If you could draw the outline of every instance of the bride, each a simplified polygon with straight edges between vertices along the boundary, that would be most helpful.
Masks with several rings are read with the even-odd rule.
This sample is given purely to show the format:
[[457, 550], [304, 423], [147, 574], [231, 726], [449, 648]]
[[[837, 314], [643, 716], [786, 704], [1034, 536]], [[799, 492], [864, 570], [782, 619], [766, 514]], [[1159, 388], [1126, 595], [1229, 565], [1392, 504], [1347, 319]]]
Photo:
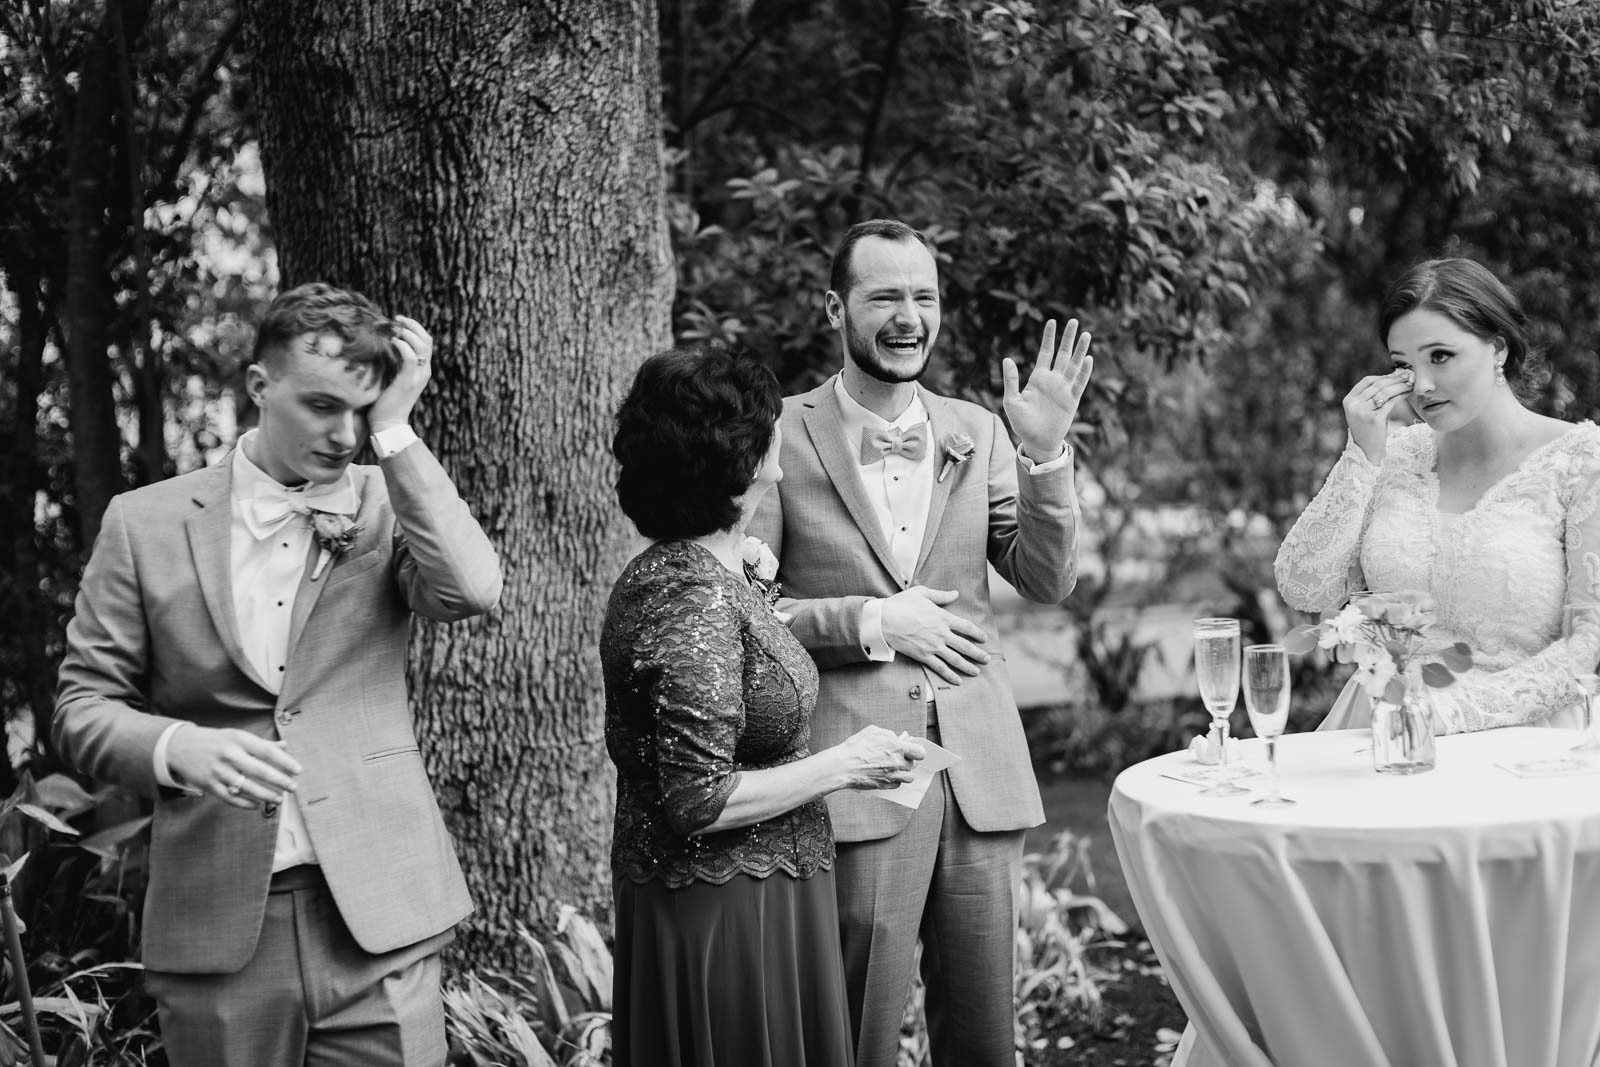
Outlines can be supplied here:
[[[1589, 421], [1575, 425], [1530, 411], [1517, 396], [1531, 360], [1516, 296], [1480, 264], [1462, 258], [1419, 263], [1394, 282], [1384, 299], [1378, 328], [1394, 370], [1361, 379], [1342, 401], [1350, 440], [1324, 485], [1282, 543], [1275, 562], [1276, 581], [1288, 605], [1306, 612], [1332, 612], [1356, 590], [1421, 590], [1433, 595], [1445, 640], [1467, 642], [1475, 663], [1452, 687], [1431, 691], [1439, 726], [1449, 733], [1523, 724], [1582, 725], [1573, 707], [1581, 698], [1560, 641], [1563, 604], [1600, 598], [1600, 430]], [[1362, 726], [1371, 721], [1368, 700], [1351, 680], [1320, 729]], [[1422, 421], [1404, 427], [1392, 421], [1407, 410]]]

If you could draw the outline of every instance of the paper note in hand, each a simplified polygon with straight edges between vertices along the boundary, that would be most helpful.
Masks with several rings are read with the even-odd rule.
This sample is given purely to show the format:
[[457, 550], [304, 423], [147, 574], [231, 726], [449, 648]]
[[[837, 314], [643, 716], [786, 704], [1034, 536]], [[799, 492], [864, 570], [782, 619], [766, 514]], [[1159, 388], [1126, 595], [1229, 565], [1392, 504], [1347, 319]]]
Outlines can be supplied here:
[[881, 790], [871, 794], [912, 809], [919, 806], [937, 772], [949, 767], [962, 758], [958, 755], [924, 738], [913, 738], [926, 752], [926, 757], [912, 768], [912, 779], [891, 790]]

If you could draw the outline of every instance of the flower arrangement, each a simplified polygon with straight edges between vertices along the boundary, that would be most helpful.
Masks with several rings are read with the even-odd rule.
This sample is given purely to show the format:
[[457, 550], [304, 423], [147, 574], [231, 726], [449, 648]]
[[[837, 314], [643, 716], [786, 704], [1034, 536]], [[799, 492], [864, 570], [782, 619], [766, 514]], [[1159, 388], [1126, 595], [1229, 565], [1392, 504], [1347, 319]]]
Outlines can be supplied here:
[[1456, 674], [1473, 666], [1470, 648], [1462, 642], [1444, 644], [1434, 619], [1435, 606], [1431, 596], [1413, 590], [1388, 593], [1372, 593], [1351, 601], [1333, 617], [1316, 624], [1297, 626], [1283, 640], [1289, 652], [1300, 654], [1317, 647], [1334, 651], [1337, 659], [1357, 664], [1355, 676], [1370, 699], [1401, 704], [1408, 686], [1421, 683], [1433, 688], [1445, 688], [1454, 683]]
[[954, 467], [969, 460], [975, 451], [975, 442], [969, 434], [957, 432], [945, 436], [942, 445], [945, 456], [937, 481], [942, 483]]
[[319, 556], [310, 579], [317, 581], [327, 566], [335, 557], [351, 548], [362, 529], [361, 525], [348, 515], [307, 508], [307, 516], [319, 546]]
[[781, 584], [776, 581], [778, 566], [777, 558], [766, 543], [750, 535], [744, 539], [741, 548], [741, 559], [745, 575], [750, 584], [762, 597], [775, 616], [786, 625], [792, 620], [792, 616], [778, 610], [776, 606], [781, 594]]

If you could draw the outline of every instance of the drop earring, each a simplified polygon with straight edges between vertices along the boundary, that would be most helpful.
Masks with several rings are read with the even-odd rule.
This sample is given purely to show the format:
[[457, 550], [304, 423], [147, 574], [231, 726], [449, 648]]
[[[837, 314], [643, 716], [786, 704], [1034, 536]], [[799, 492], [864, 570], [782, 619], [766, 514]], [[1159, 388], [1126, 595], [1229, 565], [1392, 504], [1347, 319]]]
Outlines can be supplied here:
[[1503, 363], [1496, 363], [1494, 372], [1495, 378], [1496, 385], [1505, 385], [1507, 380], [1505, 375]]

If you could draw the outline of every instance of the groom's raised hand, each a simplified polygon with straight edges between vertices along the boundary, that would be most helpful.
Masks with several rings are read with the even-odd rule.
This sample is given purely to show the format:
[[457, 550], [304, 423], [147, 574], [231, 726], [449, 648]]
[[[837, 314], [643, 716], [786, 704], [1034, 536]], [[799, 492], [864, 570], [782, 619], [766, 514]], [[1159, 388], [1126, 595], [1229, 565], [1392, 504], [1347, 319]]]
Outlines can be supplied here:
[[368, 425], [373, 432], [392, 426], [408, 424], [412, 410], [431, 377], [432, 337], [417, 320], [397, 315], [394, 319], [395, 331], [393, 343], [400, 356], [400, 366], [395, 378], [382, 392], [368, 413]]
[[1046, 323], [1036, 361], [1025, 388], [1019, 388], [1020, 374], [1016, 362], [1008, 356], [1003, 363], [1004, 409], [1024, 455], [1033, 462], [1048, 462], [1060, 455], [1092, 371], [1093, 359], [1088, 354], [1091, 336], [1087, 331], [1078, 335], [1078, 320], [1070, 319], [1063, 332], [1060, 345], [1056, 346], [1056, 321]]

